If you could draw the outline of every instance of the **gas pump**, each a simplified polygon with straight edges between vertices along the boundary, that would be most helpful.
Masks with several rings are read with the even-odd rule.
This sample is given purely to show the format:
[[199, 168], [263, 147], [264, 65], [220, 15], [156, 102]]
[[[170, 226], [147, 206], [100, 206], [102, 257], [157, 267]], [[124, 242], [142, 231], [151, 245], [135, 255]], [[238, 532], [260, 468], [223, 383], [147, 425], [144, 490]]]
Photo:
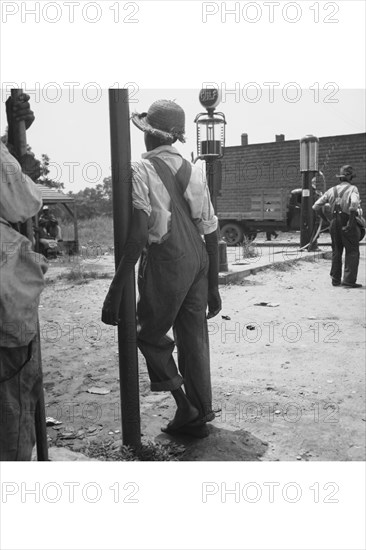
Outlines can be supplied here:
[[[216, 112], [215, 109], [221, 100], [219, 90], [215, 88], [202, 88], [199, 94], [199, 100], [202, 106], [206, 109], [206, 113], [199, 113], [194, 120], [197, 128], [197, 159], [203, 159], [206, 163], [206, 175], [211, 198], [216, 213], [217, 211], [217, 196], [221, 181], [221, 165], [215, 161], [223, 156], [223, 151], [225, 144], [225, 127], [226, 123], [225, 116], [222, 112]], [[219, 243], [219, 271], [228, 271], [226, 244], [224, 240], [220, 238]]]
[[319, 141], [318, 137], [311, 135], [307, 135], [300, 139], [300, 171], [302, 174], [302, 195], [301, 202], [300, 225], [300, 248], [304, 248], [310, 243], [313, 229], [313, 221], [314, 219], [312, 207], [313, 203], [313, 188], [311, 184], [312, 180], [318, 172], [318, 163]]

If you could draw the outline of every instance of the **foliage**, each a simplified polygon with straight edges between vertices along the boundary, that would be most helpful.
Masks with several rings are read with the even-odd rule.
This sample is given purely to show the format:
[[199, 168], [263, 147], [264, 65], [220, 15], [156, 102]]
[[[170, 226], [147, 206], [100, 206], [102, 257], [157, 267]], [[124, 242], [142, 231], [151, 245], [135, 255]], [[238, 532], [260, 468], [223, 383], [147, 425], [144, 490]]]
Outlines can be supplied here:
[[77, 204], [78, 217], [81, 219], [91, 218], [102, 215], [112, 215], [112, 188], [111, 177], [107, 177], [103, 179], [103, 184], [99, 184], [92, 188], [88, 187], [72, 195], [75, 197]]
[[[60, 190], [64, 189], [64, 183], [50, 179], [48, 176], [50, 172], [49, 166], [50, 164], [50, 157], [46, 154], [42, 154], [41, 159], [41, 165], [40, 167], [41, 171], [41, 175], [37, 182], [53, 189]], [[29, 146], [29, 150], [31, 150], [30, 148]]]
[[[76, 193], [70, 191], [68, 195], [72, 196], [76, 201], [78, 216], [79, 220], [93, 219], [97, 216], [112, 215], [112, 180], [110, 176], [103, 179], [103, 184], [99, 184], [94, 187], [88, 187]], [[48, 154], [44, 153], [41, 155], [40, 168], [41, 174], [37, 182], [50, 188], [61, 191], [65, 189], [64, 183], [53, 179], [49, 177], [50, 171], [51, 160]], [[57, 206], [53, 206], [52, 209], [55, 216], [63, 222], [67, 221], [67, 217], [63, 209]], [[33, 154], [31, 146], [28, 144], [27, 149], [29, 153]], [[6, 134], [0, 138], [6, 144]]]
[[[103, 179], [103, 184], [99, 184], [94, 187], [88, 187], [76, 193], [69, 192], [68, 195], [72, 196], [76, 201], [78, 216], [79, 220], [91, 219], [103, 215], [112, 215], [112, 181], [110, 176]], [[37, 182], [51, 188], [58, 190], [64, 190], [65, 187], [63, 182], [53, 180], [49, 177], [51, 160], [47, 154], [42, 154], [41, 167], [41, 175]], [[53, 207], [55, 216], [66, 222], [65, 212], [60, 207]], [[30, 153], [31, 148], [29, 147]]]
[[88, 457], [109, 461], [180, 461], [185, 451], [185, 447], [172, 442], [162, 444], [153, 442], [149, 440], [143, 441], [140, 449], [135, 450], [128, 446], [122, 445], [113, 445], [111, 440], [92, 442], [88, 443], [83, 451]]
[[242, 245], [242, 252], [243, 258], [247, 258], [256, 257], [259, 255], [256, 246], [253, 242], [253, 240], [245, 236], [244, 237]]

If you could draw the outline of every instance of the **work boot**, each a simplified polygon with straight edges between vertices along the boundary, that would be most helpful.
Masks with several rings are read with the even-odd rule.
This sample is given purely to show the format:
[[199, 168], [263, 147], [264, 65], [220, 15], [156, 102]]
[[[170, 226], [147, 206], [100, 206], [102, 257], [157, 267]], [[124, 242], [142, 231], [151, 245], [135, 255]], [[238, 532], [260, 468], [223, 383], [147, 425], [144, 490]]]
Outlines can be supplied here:
[[363, 285], [359, 283], [350, 283], [342, 282], [341, 285], [350, 288], [361, 288]]

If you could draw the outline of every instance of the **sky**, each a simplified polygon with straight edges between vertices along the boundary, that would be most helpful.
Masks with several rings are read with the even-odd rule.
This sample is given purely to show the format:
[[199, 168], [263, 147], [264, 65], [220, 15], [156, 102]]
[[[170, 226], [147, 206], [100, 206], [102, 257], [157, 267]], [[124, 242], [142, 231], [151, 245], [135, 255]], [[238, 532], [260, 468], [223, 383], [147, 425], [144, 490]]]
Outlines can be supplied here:
[[[300, 139], [303, 135], [311, 133], [320, 137], [325, 136], [365, 132], [365, 92], [361, 90], [338, 89], [336, 84], [315, 85], [310, 89], [303, 89], [294, 84], [281, 89], [277, 86], [242, 85], [238, 82], [216, 83], [221, 93], [221, 101], [216, 110], [225, 113], [227, 122], [226, 129], [226, 146], [240, 145], [241, 133], [246, 132], [249, 137], [249, 143], [273, 142], [276, 134], [285, 134], [286, 139]], [[110, 174], [110, 152], [108, 90], [97, 85], [75, 89], [50, 86], [36, 93], [28, 89], [36, 119], [26, 137], [38, 159], [43, 152], [48, 154], [51, 160], [51, 177], [64, 183], [66, 191], [76, 192], [86, 187], [94, 187]], [[175, 100], [186, 112], [186, 143], [178, 145], [179, 150], [190, 160], [192, 151], [196, 157], [196, 126], [193, 120], [198, 113], [204, 111], [198, 100], [199, 89], [140, 89], [137, 84], [131, 83], [129, 87], [130, 93], [130, 113], [147, 111], [152, 102], [161, 98]], [[131, 124], [131, 147], [133, 160], [138, 159], [144, 151], [143, 133]], [[5, 131], [6, 121], [1, 117], [1, 133]], [[3, 102], [7, 94], [3, 90]]]

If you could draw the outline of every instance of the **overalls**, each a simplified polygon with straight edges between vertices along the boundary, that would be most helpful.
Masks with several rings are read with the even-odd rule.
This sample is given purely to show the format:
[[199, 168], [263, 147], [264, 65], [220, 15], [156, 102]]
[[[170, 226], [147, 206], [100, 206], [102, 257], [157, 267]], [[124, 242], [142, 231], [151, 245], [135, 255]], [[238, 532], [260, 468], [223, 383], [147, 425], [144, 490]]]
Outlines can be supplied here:
[[37, 403], [43, 390], [42, 383], [42, 374], [38, 348], [34, 340], [30, 345], [17, 348], [0, 348], [0, 364], [2, 376], [0, 383], [0, 461], [31, 461], [32, 450], [36, 441], [35, 430], [35, 417]]
[[[168, 192], [171, 200], [171, 223], [169, 236], [162, 243], [149, 245], [141, 258], [138, 277], [139, 299], [137, 307], [138, 331], [138, 345], [146, 360], [152, 391], [174, 391], [184, 384], [186, 394], [191, 403], [199, 410], [201, 422], [213, 420], [208, 334], [206, 316], [208, 289], [208, 281], [207, 277], [209, 261], [204, 242], [190, 214], [189, 206], [183, 195], [190, 179], [191, 165], [185, 160], [175, 176], [165, 162], [155, 156], [150, 160]], [[179, 372], [172, 354], [176, 343], [177, 348]], [[175, 343], [166, 333], [173, 327]]]
[[340, 283], [342, 278], [342, 259], [343, 249], [345, 249], [345, 260], [343, 282], [348, 284], [352, 284], [356, 282], [360, 255], [359, 250], [359, 243], [361, 230], [355, 222], [353, 228], [346, 232], [342, 228], [347, 225], [349, 219], [349, 215], [341, 210], [339, 200], [346, 190], [341, 191], [338, 196], [337, 188], [335, 188], [335, 197], [336, 201], [333, 213], [333, 218], [330, 225], [330, 231], [332, 243], [332, 265], [330, 274], [333, 282]]

